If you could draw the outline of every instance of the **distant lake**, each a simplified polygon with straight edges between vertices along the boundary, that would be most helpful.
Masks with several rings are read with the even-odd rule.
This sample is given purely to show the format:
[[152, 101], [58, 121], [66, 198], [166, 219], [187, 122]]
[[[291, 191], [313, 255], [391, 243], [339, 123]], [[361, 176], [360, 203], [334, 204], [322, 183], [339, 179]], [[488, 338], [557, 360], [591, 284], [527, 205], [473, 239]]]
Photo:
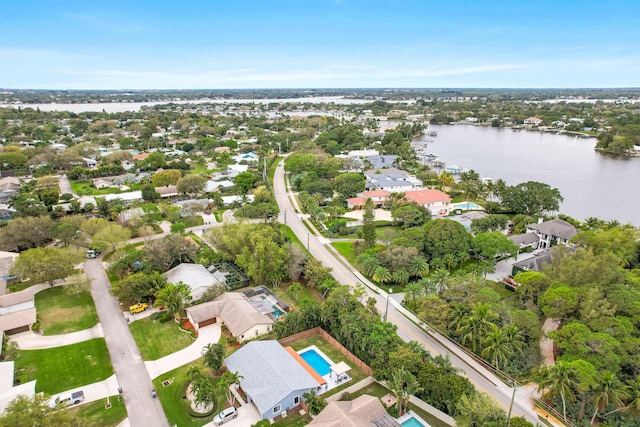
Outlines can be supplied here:
[[438, 137], [424, 137], [420, 139], [433, 139], [434, 143], [428, 143], [427, 151], [436, 154], [448, 164], [475, 170], [482, 177], [505, 180], [510, 186], [529, 180], [543, 182], [559, 189], [565, 201], [560, 206], [561, 212], [582, 221], [591, 216], [607, 220], [615, 219], [624, 224], [629, 223], [640, 226], [640, 158], [630, 158], [604, 155], [594, 151], [596, 138], [582, 138], [521, 130], [517, 131], [507, 128], [496, 128], [467, 125], [431, 125], [428, 129], [438, 131]]

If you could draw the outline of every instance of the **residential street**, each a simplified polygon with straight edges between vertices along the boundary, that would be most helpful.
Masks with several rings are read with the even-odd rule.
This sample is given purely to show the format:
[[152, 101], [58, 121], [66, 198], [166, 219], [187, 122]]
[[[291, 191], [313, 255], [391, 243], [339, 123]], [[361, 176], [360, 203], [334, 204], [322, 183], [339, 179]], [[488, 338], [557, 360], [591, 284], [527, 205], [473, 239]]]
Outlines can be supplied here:
[[[418, 341], [433, 354], [449, 355], [453, 365], [461, 369], [469, 380], [480, 390], [485, 392], [494, 398], [505, 410], [509, 410], [513, 389], [502, 382], [491, 372], [465, 354], [446, 338], [434, 332], [427, 333], [409, 320], [406, 315], [415, 322], [420, 323], [416, 318], [391, 297], [387, 302], [387, 293], [378, 288], [356, 271], [339, 261], [325, 245], [327, 239], [311, 235], [294, 209], [284, 184], [284, 169], [282, 163], [276, 169], [274, 180], [274, 192], [280, 211], [279, 222], [285, 222], [291, 228], [301, 242], [306, 242], [310, 253], [328, 267], [332, 268], [332, 274], [339, 283], [354, 286], [364, 284], [369, 295], [377, 300], [377, 307], [379, 312], [384, 313], [388, 306], [387, 320], [396, 325], [398, 335], [406, 341]], [[518, 387], [512, 413], [516, 416], [522, 416], [537, 425], [538, 418], [534, 410], [531, 394], [533, 390], [526, 387]]]
[[[85, 264], [85, 272], [92, 281], [92, 294], [96, 307], [118, 383], [122, 389], [129, 420], [131, 426], [144, 427], [168, 426], [169, 424], [158, 398], [152, 398], [152, 385], [150, 377], [119, 305], [113, 296], [109, 293], [110, 285], [102, 264], [103, 255], [95, 259], [87, 260]], [[113, 394], [117, 394], [118, 390], [113, 390]]]

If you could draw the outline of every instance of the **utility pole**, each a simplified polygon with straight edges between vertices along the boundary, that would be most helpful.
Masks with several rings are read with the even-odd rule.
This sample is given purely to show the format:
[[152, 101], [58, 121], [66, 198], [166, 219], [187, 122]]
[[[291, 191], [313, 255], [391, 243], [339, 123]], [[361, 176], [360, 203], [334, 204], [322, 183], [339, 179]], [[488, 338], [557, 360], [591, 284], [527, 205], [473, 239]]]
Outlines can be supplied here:
[[513, 405], [514, 403], [516, 392], [518, 388], [518, 385], [517, 381], [513, 380], [514, 381], [510, 381], [514, 388], [513, 387], [513, 392], [507, 417], [507, 422], [506, 427], [510, 427], [510, 421], [512, 410]]
[[307, 242], [307, 249], [309, 253], [310, 251], [309, 247], [310, 239], [310, 234], [308, 231]]
[[390, 296], [388, 292], [387, 294], [386, 301], [386, 305], [384, 317], [384, 322], [388, 321], [387, 320], [388, 311], [389, 305], [389, 298]]

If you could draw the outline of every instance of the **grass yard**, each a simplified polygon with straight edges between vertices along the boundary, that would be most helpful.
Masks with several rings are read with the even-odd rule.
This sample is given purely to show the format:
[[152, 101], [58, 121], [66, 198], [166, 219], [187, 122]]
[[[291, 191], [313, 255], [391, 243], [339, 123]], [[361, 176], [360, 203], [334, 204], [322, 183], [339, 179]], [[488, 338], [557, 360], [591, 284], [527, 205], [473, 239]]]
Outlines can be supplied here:
[[53, 335], [70, 333], [90, 328], [94, 326], [98, 323], [98, 318], [93, 300], [90, 293], [86, 292], [76, 296], [67, 294], [63, 287], [54, 287], [40, 292], [35, 295], [35, 304], [40, 323], [40, 327], [44, 335]]
[[297, 308], [299, 303], [307, 299], [317, 300], [318, 302], [322, 302], [323, 298], [319, 292], [308, 287], [303, 285], [301, 291], [298, 296], [297, 302], [289, 292], [288, 294], [288, 289], [291, 283], [283, 283], [280, 287], [271, 289], [272, 292], [291, 306]]
[[118, 396], [109, 396], [109, 402], [112, 408], [106, 409], [107, 400], [100, 400], [75, 408], [69, 409], [72, 413], [76, 413], [84, 425], [88, 426], [103, 427], [115, 427], [127, 417], [127, 412], [123, 400]]
[[308, 415], [292, 414], [294, 415], [289, 415], [285, 418], [279, 421], [272, 424], [275, 427], [302, 427], [308, 425], [313, 419]]
[[286, 236], [293, 244], [298, 244], [307, 254], [308, 252], [306, 246], [302, 243], [291, 229], [290, 227], [286, 226], [285, 232]]
[[[356, 256], [354, 252], [353, 243], [351, 242], [332, 242], [331, 244], [351, 265], [355, 267], [356, 265]], [[378, 251], [385, 250], [386, 246], [380, 244], [376, 244], [374, 248]]]
[[162, 323], [158, 321], [154, 321], [147, 317], [136, 321], [129, 324], [130, 329], [140, 351], [143, 359], [146, 361], [158, 359], [182, 349], [192, 344], [193, 340], [190, 333], [180, 330], [179, 325], [172, 320]]
[[99, 189], [95, 188], [92, 182], [70, 181], [71, 187], [74, 193], [80, 196], [85, 195], [101, 195], [121, 193], [119, 189], [110, 187]]
[[[187, 379], [187, 373], [190, 367], [195, 366], [201, 368], [204, 375], [210, 375], [210, 371], [206, 369], [202, 366], [202, 358], [164, 374], [153, 380], [153, 383], [156, 389], [164, 411], [169, 421], [170, 425], [178, 425], [182, 427], [191, 426], [201, 426], [210, 422], [213, 416], [209, 416], [205, 418], [197, 418], [188, 414], [187, 409], [189, 402], [187, 399], [183, 398]], [[221, 411], [226, 405], [226, 398], [223, 392], [220, 392], [216, 395], [217, 399], [215, 414]], [[219, 377], [212, 377], [213, 384], [217, 384]], [[172, 382], [167, 386], [163, 386], [164, 381]]]
[[200, 215], [193, 215], [195, 216], [185, 217], [180, 219], [179, 221], [184, 223], [185, 224], [187, 228], [204, 225], [204, 220], [202, 216]]
[[353, 365], [341, 352], [326, 341], [319, 335], [314, 335], [291, 344], [291, 346], [294, 350], [298, 351], [312, 345], [315, 345], [336, 364], [342, 361], [348, 364], [352, 368], [349, 374], [352, 380], [323, 394], [324, 397], [336, 394], [341, 395], [342, 391], [354, 384], [367, 377], [366, 373], [359, 368]]
[[434, 416], [419, 408], [412, 404], [408, 404], [408, 408], [413, 411], [425, 421], [432, 427], [451, 427], [450, 425], [442, 421]]
[[97, 338], [79, 343], [66, 346], [40, 350], [24, 350], [19, 352], [19, 357], [15, 360], [16, 376], [22, 383], [33, 380], [37, 380], [36, 387], [36, 392], [44, 392], [48, 394], [53, 394], [103, 380], [114, 374], [104, 338]]

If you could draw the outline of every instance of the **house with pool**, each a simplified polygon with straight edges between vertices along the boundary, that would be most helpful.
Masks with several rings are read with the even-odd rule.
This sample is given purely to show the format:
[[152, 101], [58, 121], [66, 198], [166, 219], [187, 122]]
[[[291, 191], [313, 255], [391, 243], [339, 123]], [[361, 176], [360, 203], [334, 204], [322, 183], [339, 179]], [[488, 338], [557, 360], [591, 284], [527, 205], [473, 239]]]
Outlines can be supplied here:
[[283, 347], [277, 340], [251, 341], [224, 360], [229, 371], [236, 372], [241, 376], [240, 387], [246, 396], [248, 402], [253, 404], [262, 418], [272, 420], [277, 417], [286, 416], [287, 412], [295, 409], [302, 405], [304, 394], [312, 391], [321, 394], [351, 379], [348, 374], [350, 367], [344, 362], [335, 364], [315, 346], [296, 352], [292, 347]]

